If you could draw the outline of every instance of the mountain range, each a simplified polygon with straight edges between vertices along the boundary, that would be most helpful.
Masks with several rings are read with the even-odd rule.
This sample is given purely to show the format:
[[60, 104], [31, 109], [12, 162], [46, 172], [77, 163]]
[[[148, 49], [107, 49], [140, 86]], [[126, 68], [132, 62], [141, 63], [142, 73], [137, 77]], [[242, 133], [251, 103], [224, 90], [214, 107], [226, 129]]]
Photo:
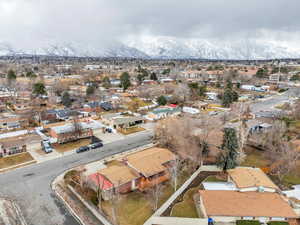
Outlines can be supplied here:
[[83, 43], [78, 43], [74, 42], [68, 43], [53, 43], [49, 42], [35, 48], [29, 49], [23, 49], [15, 48], [9, 43], [0, 42], [0, 56], [29, 55], [69, 56], [86, 57], [120, 57], [154, 59], [180, 59], [189, 58], [193, 59], [238, 60], [256, 60], [282, 58], [300, 58], [300, 49], [295, 49], [274, 41], [242, 40], [233, 42], [227, 41], [211, 41], [199, 39], [182, 39], [166, 37], [151, 37], [153, 38], [133, 39], [121, 42], [116, 42], [105, 47], [99, 47]]

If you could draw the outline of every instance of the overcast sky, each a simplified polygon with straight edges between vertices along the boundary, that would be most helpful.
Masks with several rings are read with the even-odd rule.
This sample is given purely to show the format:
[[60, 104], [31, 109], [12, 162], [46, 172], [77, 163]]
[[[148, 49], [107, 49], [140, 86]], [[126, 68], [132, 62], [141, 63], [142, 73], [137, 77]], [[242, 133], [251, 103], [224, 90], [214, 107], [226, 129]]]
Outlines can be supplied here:
[[182, 38], [223, 39], [233, 40], [246, 38], [263, 39], [269, 39], [277, 41], [287, 41], [291, 44], [300, 44], [300, 21], [299, 17], [300, 7], [300, 0], [0, 0], [0, 42], [7, 42], [19, 47], [35, 47], [48, 42], [75, 42], [100, 44], [104, 45], [113, 40], [125, 40], [129, 37], [152, 36], [168, 36]]

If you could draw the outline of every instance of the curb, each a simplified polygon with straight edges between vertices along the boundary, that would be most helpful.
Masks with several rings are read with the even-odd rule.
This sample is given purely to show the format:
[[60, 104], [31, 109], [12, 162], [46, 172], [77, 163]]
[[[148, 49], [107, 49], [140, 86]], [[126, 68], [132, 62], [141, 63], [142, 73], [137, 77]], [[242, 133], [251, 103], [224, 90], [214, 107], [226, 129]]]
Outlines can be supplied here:
[[[68, 169], [61, 174], [59, 175], [51, 182], [50, 187], [57, 196], [61, 199], [63, 203], [70, 212], [74, 217], [81, 225], [85, 225], [85, 224], [72, 208], [69, 205], [59, 193], [57, 192], [56, 187], [57, 183], [61, 180], [63, 179], [64, 175], [68, 172], [72, 170], [77, 167], [72, 168]], [[125, 152], [119, 153], [115, 155], [107, 157], [101, 160], [96, 160], [88, 163], [88, 164], [91, 163], [98, 161], [99, 163], [104, 162], [110, 161], [114, 159], [119, 158], [125, 155], [132, 154], [132, 153], [140, 151], [156, 146], [157, 145], [152, 143], [150, 144], [144, 145]], [[100, 221], [101, 223], [103, 222], [101, 221]]]
[[5, 168], [0, 169], [0, 173], [2, 172], [6, 172], [8, 170], [14, 169], [15, 167], [15, 169], [19, 167], [25, 167], [29, 165], [37, 163], [37, 162], [36, 160], [33, 160], [23, 163], [12, 166]]
[[60, 175], [55, 178], [53, 182], [52, 182], [50, 186], [53, 191], [58, 198], [62, 201], [66, 208], [71, 214], [81, 225], [85, 225], [85, 224], [72, 208], [72, 207], [69, 206], [69, 205], [60, 194], [56, 189], [56, 186], [58, 182], [59, 178], [64, 177], [62, 176], [66, 173], [64, 173]]

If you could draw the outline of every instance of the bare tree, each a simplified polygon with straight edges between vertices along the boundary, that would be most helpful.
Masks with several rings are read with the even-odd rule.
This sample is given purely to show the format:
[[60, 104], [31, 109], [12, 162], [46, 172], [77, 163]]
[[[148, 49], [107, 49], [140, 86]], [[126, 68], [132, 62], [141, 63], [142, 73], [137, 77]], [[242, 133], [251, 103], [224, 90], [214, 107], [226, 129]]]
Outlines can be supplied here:
[[271, 129], [263, 135], [261, 135], [261, 142], [265, 149], [265, 157], [269, 160], [271, 165], [270, 168], [272, 174], [276, 175], [282, 181], [283, 176], [290, 172], [291, 170], [295, 168], [300, 157], [300, 155], [295, 148], [292, 148], [285, 135], [287, 130], [286, 125], [280, 121], [276, 121], [273, 125]]
[[174, 159], [170, 168], [169, 167], [169, 171], [171, 176], [171, 185], [172, 185], [174, 189], [174, 193], [177, 189], [178, 185], [178, 177], [180, 174], [180, 159], [176, 156], [174, 156]]
[[146, 191], [146, 195], [148, 198], [152, 207], [152, 210], [155, 211], [158, 209], [159, 205], [159, 201], [162, 194], [163, 189], [163, 185], [162, 184], [158, 182], [158, 175], [155, 175], [153, 178], [154, 182], [155, 182], [153, 187]]
[[81, 138], [83, 130], [82, 126], [79, 119], [76, 115], [74, 115], [72, 120], [72, 124], [74, 139], [76, 140]]
[[113, 188], [113, 189], [110, 193], [110, 198], [111, 208], [112, 212], [111, 212], [113, 223], [113, 224], [117, 225], [118, 223], [118, 206], [119, 198], [117, 194], [119, 192], [115, 189], [117, 188]]
[[202, 158], [201, 149], [199, 144], [200, 140], [199, 136], [194, 133], [197, 128], [198, 124], [197, 120], [192, 118], [186, 117], [182, 117], [180, 118], [168, 118], [164, 120], [158, 122], [155, 129], [155, 135], [156, 139], [162, 147], [168, 148], [179, 155], [182, 159], [187, 160], [191, 163], [186, 164], [191, 167], [192, 170], [199, 166], [202, 162]]

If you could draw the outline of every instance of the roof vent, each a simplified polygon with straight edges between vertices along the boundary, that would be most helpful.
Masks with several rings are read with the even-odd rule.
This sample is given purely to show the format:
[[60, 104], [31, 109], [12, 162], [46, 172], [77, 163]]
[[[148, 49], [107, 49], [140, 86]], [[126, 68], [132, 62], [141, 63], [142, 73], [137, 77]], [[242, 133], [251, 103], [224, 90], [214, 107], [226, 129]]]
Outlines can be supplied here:
[[258, 192], [264, 192], [265, 191], [263, 186], [259, 186], [258, 188]]

